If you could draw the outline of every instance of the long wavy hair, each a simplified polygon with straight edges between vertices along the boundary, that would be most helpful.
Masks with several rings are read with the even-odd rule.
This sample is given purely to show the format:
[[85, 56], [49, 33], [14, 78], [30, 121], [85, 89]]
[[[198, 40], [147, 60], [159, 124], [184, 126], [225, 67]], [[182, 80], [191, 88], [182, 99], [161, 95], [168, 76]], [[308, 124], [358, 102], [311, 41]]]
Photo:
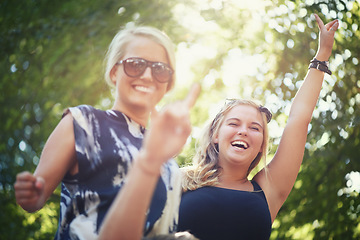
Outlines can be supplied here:
[[199, 139], [195, 156], [194, 156], [192, 165], [182, 168], [183, 174], [183, 180], [182, 185], [183, 191], [194, 190], [201, 187], [208, 186], [213, 186], [218, 184], [218, 179], [221, 173], [221, 169], [218, 158], [219, 154], [218, 148], [218, 144], [214, 143], [214, 137], [218, 134], [220, 126], [222, 125], [225, 116], [230, 110], [239, 105], [245, 105], [254, 107], [261, 113], [263, 122], [263, 139], [262, 148], [250, 165], [247, 173], [247, 177], [253, 169], [258, 165], [261, 159], [263, 159], [264, 167], [266, 167], [266, 154], [267, 154], [269, 138], [268, 133], [268, 122], [270, 122], [272, 116], [269, 110], [253, 101], [247, 100], [234, 99], [227, 102], [221, 109], [212, 121], [206, 125], [202, 135]]

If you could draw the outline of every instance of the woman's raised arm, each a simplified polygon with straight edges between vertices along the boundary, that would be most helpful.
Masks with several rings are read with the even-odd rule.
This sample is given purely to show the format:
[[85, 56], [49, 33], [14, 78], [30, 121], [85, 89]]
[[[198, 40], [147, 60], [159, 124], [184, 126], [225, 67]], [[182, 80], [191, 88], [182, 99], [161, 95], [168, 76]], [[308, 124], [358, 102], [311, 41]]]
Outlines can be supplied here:
[[[288, 196], [294, 184], [302, 162], [308, 130], [308, 125], [311, 120], [313, 111], [316, 105], [321, 89], [325, 72], [314, 68], [310, 68], [301, 87], [298, 91], [293, 101], [287, 123], [282, 136], [276, 153], [273, 159], [268, 166], [268, 170], [266, 175], [264, 170], [259, 173], [255, 178], [261, 186], [267, 197], [273, 221], [278, 211]], [[319, 29], [319, 43], [318, 50], [313, 60], [322, 61], [320, 64], [326, 64], [323, 61], [328, 61], [331, 54], [334, 41], [334, 35], [339, 25], [338, 20], [333, 20], [325, 25], [316, 13], [315, 16]]]

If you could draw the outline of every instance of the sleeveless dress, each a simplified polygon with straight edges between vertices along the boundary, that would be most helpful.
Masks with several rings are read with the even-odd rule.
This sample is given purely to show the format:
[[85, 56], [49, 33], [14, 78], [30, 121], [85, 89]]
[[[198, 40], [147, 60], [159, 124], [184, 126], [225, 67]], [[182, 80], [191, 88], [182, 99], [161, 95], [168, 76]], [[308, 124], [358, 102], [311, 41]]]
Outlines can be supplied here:
[[201, 240], [237, 240], [244, 239], [248, 240], [252, 239], [256, 240], [269, 239], [271, 231], [271, 217], [265, 195], [259, 185], [255, 181], [251, 181], [255, 190], [251, 192], [235, 190], [209, 186], [200, 188], [192, 191], [185, 192], [182, 197], [179, 213], [179, 231], [188, 231]]
[[[87, 105], [83, 105], [67, 109], [64, 115], [71, 113], [73, 117], [76, 156], [79, 172], [72, 176], [68, 174], [63, 178], [61, 185], [61, 195], [59, 224], [55, 239], [97, 239], [100, 227], [108, 209], [125, 182], [133, 160], [141, 147], [145, 130], [144, 128], [119, 111], [112, 110], [102, 111]], [[176, 232], [178, 217], [178, 210], [181, 194], [181, 176], [178, 166], [172, 158], [162, 166], [161, 174], [159, 178], [147, 216], [144, 232], [144, 236], [151, 236]]]

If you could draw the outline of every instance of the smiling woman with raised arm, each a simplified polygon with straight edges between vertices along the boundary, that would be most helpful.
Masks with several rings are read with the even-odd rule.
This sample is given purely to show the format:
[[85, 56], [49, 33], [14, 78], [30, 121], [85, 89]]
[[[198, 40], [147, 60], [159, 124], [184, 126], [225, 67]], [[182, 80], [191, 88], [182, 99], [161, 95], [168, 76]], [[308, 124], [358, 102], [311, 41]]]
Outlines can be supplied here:
[[203, 240], [234, 239], [269, 239], [271, 232], [271, 226], [278, 212], [288, 196], [294, 184], [302, 162], [309, 124], [320, 92], [325, 72], [331, 74], [328, 68], [328, 61], [331, 54], [334, 40], [334, 35], [339, 25], [337, 19], [325, 25], [317, 15], [315, 16], [320, 31], [319, 38], [319, 46], [315, 58], [311, 61], [308, 72], [302, 85], [294, 98], [287, 123], [277, 150], [272, 160], [268, 165], [257, 173], [252, 180], [248, 178], [249, 174], [266, 155], [268, 139], [267, 123], [271, 120], [271, 113], [265, 108], [251, 101], [241, 100], [232, 100], [223, 107], [212, 122], [205, 128], [204, 135], [200, 140], [199, 148], [191, 166], [184, 168], [183, 195], [180, 206], [179, 221], [179, 231], [188, 231]]
[[[111, 43], [107, 53], [105, 78], [110, 86], [114, 87], [116, 95], [112, 109], [104, 111], [88, 105], [67, 108], [62, 119], [49, 138], [44, 148], [38, 165], [34, 174], [27, 172], [18, 173], [14, 187], [17, 203], [24, 209], [30, 212], [36, 211], [42, 207], [61, 181], [61, 194], [59, 226], [55, 239], [98, 239], [103, 221], [107, 222], [107, 228], [102, 232], [105, 239], [139, 239], [143, 236], [153, 236], [176, 232], [181, 191], [180, 173], [177, 165], [172, 157], [178, 153], [184, 144], [191, 130], [189, 118], [189, 110], [196, 100], [198, 90], [192, 90], [186, 101], [177, 103], [176, 107], [168, 107], [158, 113], [154, 110], [156, 105], [173, 86], [175, 79], [175, 55], [172, 42], [164, 33], [155, 28], [142, 26], [123, 29], [116, 34]], [[107, 212], [120, 214], [120, 219], [104, 220]], [[108, 211], [115, 199], [117, 208], [113, 211]], [[151, 126], [147, 131], [146, 128], [151, 113], [152, 117]], [[118, 231], [110, 231], [114, 226]]]

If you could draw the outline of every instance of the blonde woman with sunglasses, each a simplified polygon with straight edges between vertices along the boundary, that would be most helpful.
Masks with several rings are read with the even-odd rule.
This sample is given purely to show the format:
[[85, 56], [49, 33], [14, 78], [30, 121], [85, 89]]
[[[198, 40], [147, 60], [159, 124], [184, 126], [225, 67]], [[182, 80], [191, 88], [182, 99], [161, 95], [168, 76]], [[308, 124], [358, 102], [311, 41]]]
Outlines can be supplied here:
[[339, 24], [337, 19], [325, 25], [316, 14], [315, 17], [320, 30], [319, 47], [315, 58], [311, 61], [307, 75], [292, 104], [289, 117], [276, 153], [268, 165], [257, 173], [252, 180], [248, 178], [250, 173], [267, 154], [268, 134], [267, 124], [271, 119], [271, 113], [265, 108], [251, 101], [239, 100], [232, 100], [225, 104], [212, 122], [205, 128], [204, 135], [200, 140], [199, 148], [191, 166], [184, 168], [183, 194], [179, 214], [179, 231], [189, 231], [197, 238], [207, 240], [269, 239], [271, 232], [271, 226], [277, 214], [290, 192], [295, 182], [303, 158], [308, 128], [321, 88], [325, 73], [331, 74], [327, 62], [331, 54], [334, 40], [334, 36]]
[[[18, 174], [14, 185], [17, 203], [28, 212], [33, 212], [42, 208], [57, 186], [61, 183], [61, 195], [59, 224], [55, 239], [98, 239], [101, 227], [106, 221], [106, 228], [102, 230], [102, 238], [107, 239], [139, 239], [143, 236], [153, 236], [175, 232], [178, 219], [178, 208], [180, 200], [181, 188], [179, 169], [172, 157], [180, 151], [191, 131], [191, 127], [188, 114], [191, 107], [195, 103], [199, 88], [194, 88], [184, 101], [171, 104], [158, 113], [154, 107], [175, 84], [175, 56], [172, 42], [164, 33], [152, 27], [133, 27], [119, 31], [112, 41], [107, 52], [105, 78], [108, 84], [115, 88], [115, 100], [112, 108], [105, 111], [86, 105], [68, 108], [60, 122], [48, 139], [41, 156], [40, 161], [34, 173], [24, 172]], [[146, 129], [151, 114], [151, 126]], [[110, 217], [104, 220], [108, 212]]]

